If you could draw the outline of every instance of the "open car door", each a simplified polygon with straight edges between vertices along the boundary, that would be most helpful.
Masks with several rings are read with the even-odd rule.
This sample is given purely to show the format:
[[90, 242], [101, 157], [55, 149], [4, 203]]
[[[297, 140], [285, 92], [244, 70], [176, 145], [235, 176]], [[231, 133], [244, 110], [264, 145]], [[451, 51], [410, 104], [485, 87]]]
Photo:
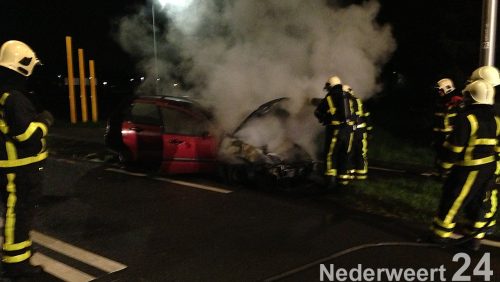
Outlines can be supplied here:
[[161, 114], [163, 122], [163, 160], [162, 171], [173, 174], [180, 173], [188, 173], [207, 172], [214, 171], [216, 167], [217, 147], [217, 143], [216, 136], [210, 133], [210, 122], [206, 116], [197, 113], [184, 108], [166, 105], [161, 108]]

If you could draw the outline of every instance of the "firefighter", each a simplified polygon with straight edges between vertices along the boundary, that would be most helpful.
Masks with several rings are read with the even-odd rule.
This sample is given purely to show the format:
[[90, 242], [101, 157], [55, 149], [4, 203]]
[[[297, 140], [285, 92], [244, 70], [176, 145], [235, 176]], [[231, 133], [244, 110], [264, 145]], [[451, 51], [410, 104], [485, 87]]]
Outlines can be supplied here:
[[473, 239], [469, 241], [467, 247], [475, 250], [479, 249], [480, 241], [485, 235], [485, 228], [487, 223], [492, 224], [490, 212], [497, 207], [492, 207], [491, 195], [495, 179], [497, 153], [499, 149], [500, 119], [494, 115], [494, 90], [493, 85], [481, 79], [472, 82], [463, 90], [465, 107], [457, 115], [455, 125], [452, 132], [444, 143], [439, 153], [439, 162], [440, 168], [444, 174], [448, 175], [444, 184], [437, 214], [433, 221], [432, 228], [434, 241], [442, 243], [448, 242], [456, 226], [456, 217], [462, 210], [468, 221], [473, 223], [469, 231]]
[[[496, 215], [497, 211], [498, 195], [498, 191], [500, 184], [500, 157], [497, 157], [497, 169], [495, 173], [496, 181], [494, 188], [484, 197], [488, 201], [484, 204], [490, 208], [487, 212], [485, 218], [485, 223], [489, 223], [485, 228], [486, 233], [491, 233], [496, 223], [494, 219]], [[468, 81], [469, 83], [473, 81], [482, 79], [488, 82], [494, 87], [500, 85], [500, 74], [497, 68], [493, 66], [481, 66], [473, 71]], [[474, 222], [469, 222], [467, 228], [472, 231], [473, 229]], [[500, 154], [500, 149], [496, 152]]]
[[463, 107], [463, 97], [461, 93], [457, 91], [452, 80], [449, 78], [442, 78], [436, 84], [437, 92], [439, 96], [436, 103], [433, 122], [433, 132], [434, 136], [433, 141], [433, 146], [436, 153], [439, 151], [443, 143], [452, 131], [455, 117], [457, 116], [457, 112]]
[[315, 115], [322, 124], [326, 126], [325, 143], [325, 175], [331, 179], [335, 179], [335, 181], [330, 181], [330, 184], [336, 184], [339, 186], [344, 186], [348, 184], [352, 178], [352, 169], [351, 159], [355, 120], [353, 108], [354, 104], [348, 93], [343, 91], [341, 81], [338, 76], [332, 76], [326, 83], [324, 89], [328, 92], [315, 109]]
[[368, 150], [368, 136], [372, 129], [372, 126], [370, 120], [370, 113], [366, 109], [365, 105], [360, 98], [356, 97], [355, 93], [350, 86], [345, 84], [343, 86], [343, 90], [351, 95], [351, 99], [353, 99], [355, 105], [354, 106], [356, 120], [355, 129], [353, 137], [352, 156], [352, 160], [354, 168], [353, 174], [353, 178], [358, 180], [362, 180], [367, 179], [368, 167], [368, 160], [367, 156]]
[[481, 66], [473, 71], [468, 81], [469, 82], [470, 82], [481, 79], [486, 81], [495, 87], [496, 86], [500, 85], [500, 76], [499, 72], [497, 68], [493, 66]]
[[4, 271], [4, 276], [14, 279], [21, 279], [25, 277], [31, 277], [44, 271], [40, 266], [32, 266], [29, 262], [32, 252], [32, 243], [29, 234], [33, 221], [37, 201], [41, 195], [42, 176], [44, 161], [47, 157], [48, 153], [46, 149], [45, 137], [53, 120], [52, 115], [46, 111], [38, 113], [33, 104], [28, 98], [27, 83], [35, 68], [40, 62], [31, 48], [23, 42], [12, 40], [1, 45], [0, 50], [0, 172], [1, 198], [5, 207], [3, 235], [2, 267]]

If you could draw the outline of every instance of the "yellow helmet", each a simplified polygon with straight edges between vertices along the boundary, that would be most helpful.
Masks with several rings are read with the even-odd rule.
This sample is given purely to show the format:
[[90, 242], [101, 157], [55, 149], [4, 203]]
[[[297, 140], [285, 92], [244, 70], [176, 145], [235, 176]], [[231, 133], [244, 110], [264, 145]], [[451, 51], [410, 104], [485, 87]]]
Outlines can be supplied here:
[[494, 98], [495, 92], [493, 87], [488, 81], [481, 79], [472, 82], [467, 85], [462, 92], [465, 95], [469, 94], [472, 99], [478, 104], [483, 104], [494, 105]]
[[24, 76], [30, 76], [32, 73], [35, 65], [40, 64], [39, 60], [36, 56], [33, 50], [26, 44], [20, 41], [15, 40], [11, 40], [4, 43], [0, 48], [0, 66], [10, 69]]
[[337, 76], [333, 76], [329, 78], [325, 84], [324, 88], [322, 89], [329, 91], [333, 86], [340, 85], [341, 83], [341, 81], [339, 77]]
[[452, 80], [448, 78], [443, 78], [437, 82], [437, 84], [436, 88], [440, 90], [445, 94], [447, 94], [455, 90], [454, 84]]
[[334, 86], [342, 83], [341, 82], [341, 81], [339, 77], [337, 76], [333, 76], [329, 78], [327, 82], [330, 86]]
[[470, 77], [469, 81], [473, 81], [477, 80], [482, 79], [494, 86], [500, 85], [500, 77], [498, 69], [492, 66], [482, 66], [473, 71], [473, 72]]
[[344, 92], [351, 93], [351, 95], [353, 91], [352, 89], [349, 85], [345, 84], [343, 86], [342, 84], [342, 89]]

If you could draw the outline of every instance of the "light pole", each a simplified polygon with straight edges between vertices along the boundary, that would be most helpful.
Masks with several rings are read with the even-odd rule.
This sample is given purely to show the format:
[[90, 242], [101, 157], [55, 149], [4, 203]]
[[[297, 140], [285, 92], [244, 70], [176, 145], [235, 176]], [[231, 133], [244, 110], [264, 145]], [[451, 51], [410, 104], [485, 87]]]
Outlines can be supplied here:
[[497, 6], [497, 0], [483, 0], [482, 16], [481, 35], [480, 58], [480, 66], [493, 66], [495, 62], [495, 46], [496, 30]]
[[154, 52], [155, 70], [155, 78], [154, 76], [155, 81], [157, 80], [158, 76], [158, 70], [157, 53], [157, 49], [156, 32], [155, 13], [155, 4], [153, 1], [152, 6], [152, 19], [153, 37], [153, 44]]
[[[155, 14], [156, 14], [155, 7], [155, 0], [153, 0], [151, 5], [152, 9], [152, 18], [153, 38], [154, 59], [155, 77], [154, 76], [155, 84], [155, 89], [157, 96], [159, 93], [159, 89], [158, 85], [159, 81], [158, 62], [157, 45], [156, 33], [156, 29]], [[157, 0], [160, 5], [162, 9], [168, 2], [168, 0]]]

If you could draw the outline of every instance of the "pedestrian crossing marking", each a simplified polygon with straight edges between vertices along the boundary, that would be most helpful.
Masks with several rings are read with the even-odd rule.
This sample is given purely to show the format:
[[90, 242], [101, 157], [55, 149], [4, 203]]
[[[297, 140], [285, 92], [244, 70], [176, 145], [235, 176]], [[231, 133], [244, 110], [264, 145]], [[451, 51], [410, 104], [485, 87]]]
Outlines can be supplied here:
[[96, 277], [87, 274], [79, 270], [69, 266], [42, 254], [38, 252], [31, 257], [31, 263], [34, 265], [39, 265], [43, 266], [44, 271], [64, 281], [73, 282], [85, 282], [94, 280]]
[[[121, 263], [109, 259], [78, 247], [69, 244], [34, 230], [29, 233], [33, 242], [43, 247], [85, 264], [101, 271], [106, 274], [108, 274], [125, 269], [127, 266]], [[31, 264], [36, 265], [41, 265], [45, 272], [66, 282], [85, 282], [94, 280], [98, 277], [88, 274], [64, 263], [49, 257], [39, 252], [35, 252], [30, 259]], [[4, 237], [0, 236], [0, 246], [2, 243]], [[3, 226], [3, 222], [0, 218], [0, 226]]]
[[36, 231], [31, 231], [31, 237], [33, 241], [45, 247], [56, 251], [62, 254], [80, 261], [109, 273], [115, 272], [126, 268], [126, 265], [119, 263], [98, 255], [66, 243], [51, 237], [43, 234]]

